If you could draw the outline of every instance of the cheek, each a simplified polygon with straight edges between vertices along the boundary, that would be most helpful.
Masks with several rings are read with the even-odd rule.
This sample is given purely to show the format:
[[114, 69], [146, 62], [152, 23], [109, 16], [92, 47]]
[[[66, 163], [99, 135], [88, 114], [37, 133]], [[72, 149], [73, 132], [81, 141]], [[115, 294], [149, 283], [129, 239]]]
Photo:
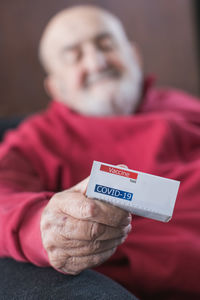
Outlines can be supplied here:
[[126, 69], [126, 63], [122, 56], [118, 53], [116, 52], [115, 54], [111, 54], [107, 56], [107, 62], [111, 65], [115, 67], [117, 69], [122, 71], [122, 70]]
[[82, 86], [83, 81], [84, 77], [84, 75], [81, 69], [79, 68], [69, 68], [68, 72], [67, 73], [68, 89], [73, 90], [79, 90]]

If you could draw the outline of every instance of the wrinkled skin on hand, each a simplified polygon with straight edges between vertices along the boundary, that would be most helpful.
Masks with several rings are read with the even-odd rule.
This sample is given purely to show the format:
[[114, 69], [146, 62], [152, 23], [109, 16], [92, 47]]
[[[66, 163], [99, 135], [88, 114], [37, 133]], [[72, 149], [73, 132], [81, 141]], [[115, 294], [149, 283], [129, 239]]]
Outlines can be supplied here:
[[97, 266], [107, 260], [115, 251], [118, 245], [123, 243], [131, 229], [131, 215], [127, 212], [119, 208], [103, 202], [85, 197], [85, 194], [89, 178], [87, 178], [70, 189], [57, 193], [51, 198], [44, 210], [41, 219], [41, 233], [43, 245], [48, 254], [49, 260], [52, 266], [59, 271], [69, 274], [77, 274], [85, 269]]

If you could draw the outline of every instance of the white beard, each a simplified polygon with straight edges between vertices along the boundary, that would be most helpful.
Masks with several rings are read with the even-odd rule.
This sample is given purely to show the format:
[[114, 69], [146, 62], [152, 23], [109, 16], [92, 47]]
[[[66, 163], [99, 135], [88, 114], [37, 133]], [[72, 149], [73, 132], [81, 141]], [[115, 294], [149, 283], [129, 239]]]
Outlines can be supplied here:
[[130, 74], [126, 74], [121, 78], [112, 80], [101, 85], [96, 89], [84, 92], [80, 92], [75, 98], [79, 100], [70, 101], [70, 107], [81, 114], [93, 116], [100, 116], [123, 115], [128, 115], [132, 113], [136, 110], [138, 104], [141, 96], [142, 84], [142, 73], [139, 67], [137, 68], [134, 64], [134, 68], [132, 68]]

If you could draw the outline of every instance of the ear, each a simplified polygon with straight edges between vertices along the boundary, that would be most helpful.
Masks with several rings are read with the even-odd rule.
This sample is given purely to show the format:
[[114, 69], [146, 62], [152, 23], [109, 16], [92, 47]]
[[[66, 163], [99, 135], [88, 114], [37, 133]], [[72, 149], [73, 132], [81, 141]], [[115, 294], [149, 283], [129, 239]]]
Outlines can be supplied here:
[[49, 75], [45, 78], [44, 83], [44, 88], [48, 96], [49, 94], [50, 98], [54, 99], [59, 100], [61, 99], [61, 95], [58, 83], [58, 81], [54, 76], [50, 75]]
[[137, 43], [130, 41], [131, 46], [133, 54], [134, 54], [134, 56], [136, 59], [141, 69], [143, 69], [143, 61], [139, 45]]

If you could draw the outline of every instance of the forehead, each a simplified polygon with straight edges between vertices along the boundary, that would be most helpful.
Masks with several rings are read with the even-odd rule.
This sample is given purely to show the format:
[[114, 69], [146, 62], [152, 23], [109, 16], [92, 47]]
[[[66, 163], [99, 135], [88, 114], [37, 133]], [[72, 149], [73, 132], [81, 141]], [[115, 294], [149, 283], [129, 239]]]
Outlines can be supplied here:
[[120, 25], [117, 20], [111, 16], [96, 12], [96, 13], [88, 11], [90, 12], [77, 12], [72, 14], [68, 14], [58, 17], [51, 26], [48, 33], [49, 37], [49, 41], [53, 46], [53, 44], [60, 48], [60, 47], [69, 45], [78, 44], [90, 39], [92, 39], [99, 35], [103, 33], [107, 33], [119, 40], [123, 35], [123, 31]]

